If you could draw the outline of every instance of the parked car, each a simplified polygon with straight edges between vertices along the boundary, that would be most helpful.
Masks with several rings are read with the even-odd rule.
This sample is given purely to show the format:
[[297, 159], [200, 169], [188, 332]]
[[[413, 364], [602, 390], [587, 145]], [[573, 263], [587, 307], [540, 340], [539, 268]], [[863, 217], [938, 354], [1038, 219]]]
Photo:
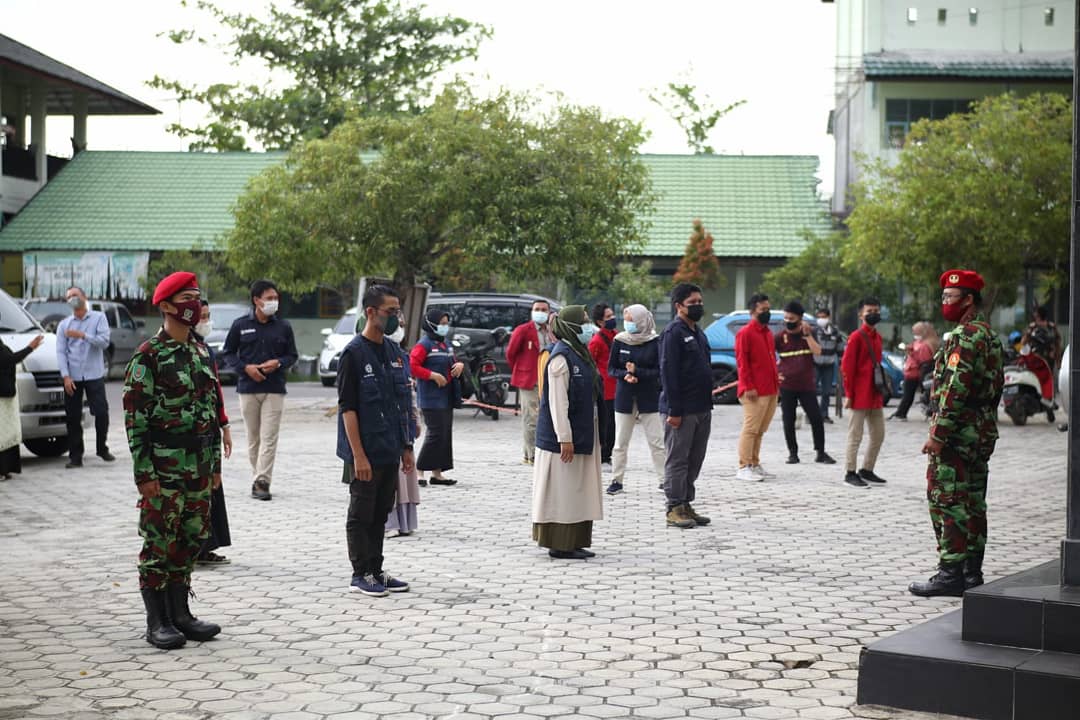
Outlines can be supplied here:
[[[139, 345], [146, 339], [146, 335], [143, 321], [134, 319], [126, 307], [119, 302], [89, 299], [90, 309], [101, 312], [105, 315], [110, 331], [110, 345], [105, 351], [105, 358], [107, 373], [116, 367], [124, 368]], [[23, 302], [23, 307], [35, 317], [46, 331], [54, 334], [60, 321], [72, 313], [70, 306], [63, 300], [32, 298]]]
[[213, 350], [220, 379], [223, 384], [235, 384], [237, 379], [236, 374], [221, 361], [221, 352], [229, 330], [236, 319], [245, 315], [251, 310], [251, 305], [236, 303], [211, 303], [209, 307], [214, 330], [204, 339], [208, 346]]
[[337, 370], [341, 353], [347, 344], [352, 340], [356, 333], [357, 315], [358, 307], [352, 307], [345, 312], [332, 328], [323, 328], [321, 332], [324, 337], [324, 343], [318, 358], [318, 374], [323, 385], [329, 387], [334, 385], [336, 381]]
[[[16, 370], [16, 383], [19, 402], [23, 443], [29, 451], [39, 456], [54, 457], [62, 455], [68, 448], [63, 384], [57, 363], [55, 334], [45, 331], [37, 320], [8, 294], [0, 289], [0, 339], [14, 351], [22, 349], [37, 335], [44, 333], [45, 341], [19, 364]], [[87, 411], [83, 409], [83, 425], [87, 422]]]
[[[737, 374], [735, 354], [735, 335], [751, 321], [749, 311], [742, 310], [719, 316], [704, 331], [710, 346], [714, 388], [725, 386], [737, 380]], [[882, 366], [892, 379], [894, 397], [902, 397], [903, 368], [904, 358], [903, 354], [883, 352]], [[732, 387], [713, 396], [716, 404], [728, 404], [737, 402], [737, 387]], [[782, 329], [784, 324], [782, 312], [773, 311], [770, 319], [769, 326], [774, 335]], [[803, 319], [812, 324], [816, 321], [813, 316], [806, 314]], [[886, 398], [887, 405], [890, 398]]]

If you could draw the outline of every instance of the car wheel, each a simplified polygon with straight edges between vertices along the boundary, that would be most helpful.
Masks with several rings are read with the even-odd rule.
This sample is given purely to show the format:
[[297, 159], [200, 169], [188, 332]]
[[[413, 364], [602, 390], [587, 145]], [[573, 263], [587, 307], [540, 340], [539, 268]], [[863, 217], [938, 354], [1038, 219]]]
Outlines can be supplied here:
[[335, 385], [336, 377], [320, 377], [321, 382], [324, 387], [331, 387]]
[[[717, 366], [713, 368], [713, 387], [714, 391], [718, 388], [723, 387], [737, 381], [737, 371], [733, 368], [726, 366]], [[733, 404], [738, 403], [737, 386], [733, 386], [718, 393], [714, 392], [713, 397], [713, 404]]]
[[27, 439], [24, 442], [25, 447], [34, 454], [41, 457], [58, 457], [64, 454], [68, 449], [68, 438], [66, 435], [54, 437]]
[[111, 373], [115, 351], [115, 347], [111, 345], [104, 351], [105, 378], [109, 379]]

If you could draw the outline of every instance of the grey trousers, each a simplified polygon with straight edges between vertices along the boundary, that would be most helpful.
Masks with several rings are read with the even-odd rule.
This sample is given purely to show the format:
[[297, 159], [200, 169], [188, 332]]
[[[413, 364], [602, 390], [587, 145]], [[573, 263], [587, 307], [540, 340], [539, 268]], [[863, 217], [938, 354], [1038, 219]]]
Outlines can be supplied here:
[[711, 410], [700, 413], [683, 415], [680, 427], [676, 429], [667, 423], [667, 416], [661, 415], [664, 426], [664, 442], [666, 453], [664, 469], [664, 486], [668, 510], [683, 504], [691, 502], [695, 499], [695, 485], [704, 461], [711, 428]]

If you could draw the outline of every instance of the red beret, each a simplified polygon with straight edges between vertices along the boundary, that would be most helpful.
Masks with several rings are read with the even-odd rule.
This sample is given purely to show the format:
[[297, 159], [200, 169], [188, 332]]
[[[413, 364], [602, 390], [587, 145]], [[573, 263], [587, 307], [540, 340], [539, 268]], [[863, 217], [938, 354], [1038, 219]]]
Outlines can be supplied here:
[[968, 270], [955, 269], [944, 272], [940, 277], [940, 285], [942, 289], [952, 287], [961, 288], [978, 292], [982, 290], [985, 284], [983, 279], [978, 273]]
[[159, 282], [155, 289], [152, 300], [152, 304], [156, 305], [163, 301], [167, 300], [181, 291], [186, 289], [193, 288], [197, 289], [198, 285], [195, 273], [180, 271], [169, 275]]

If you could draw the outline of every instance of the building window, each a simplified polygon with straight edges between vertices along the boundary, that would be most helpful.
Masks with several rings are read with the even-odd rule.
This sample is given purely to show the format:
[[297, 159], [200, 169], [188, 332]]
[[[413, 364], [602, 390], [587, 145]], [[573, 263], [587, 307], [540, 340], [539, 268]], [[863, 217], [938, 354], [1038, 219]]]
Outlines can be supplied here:
[[977, 25], [979, 12], [977, 7], [970, 7], [968, 13], [969, 20], [969, 24], [973, 26]]
[[972, 101], [964, 99], [887, 99], [885, 103], [885, 146], [892, 148], [902, 148], [913, 123], [922, 119], [938, 120], [958, 112], [967, 112]]
[[939, 25], [945, 25], [947, 18], [947, 8], [939, 8], [937, 12], [937, 21]]
[[915, 7], [908, 7], [906, 15], [908, 24], [913, 24], [917, 22], [918, 18], [918, 9]]
[[1046, 26], [1054, 26], [1055, 8], [1053, 7], [1046, 7], [1044, 10], [1044, 22]]

